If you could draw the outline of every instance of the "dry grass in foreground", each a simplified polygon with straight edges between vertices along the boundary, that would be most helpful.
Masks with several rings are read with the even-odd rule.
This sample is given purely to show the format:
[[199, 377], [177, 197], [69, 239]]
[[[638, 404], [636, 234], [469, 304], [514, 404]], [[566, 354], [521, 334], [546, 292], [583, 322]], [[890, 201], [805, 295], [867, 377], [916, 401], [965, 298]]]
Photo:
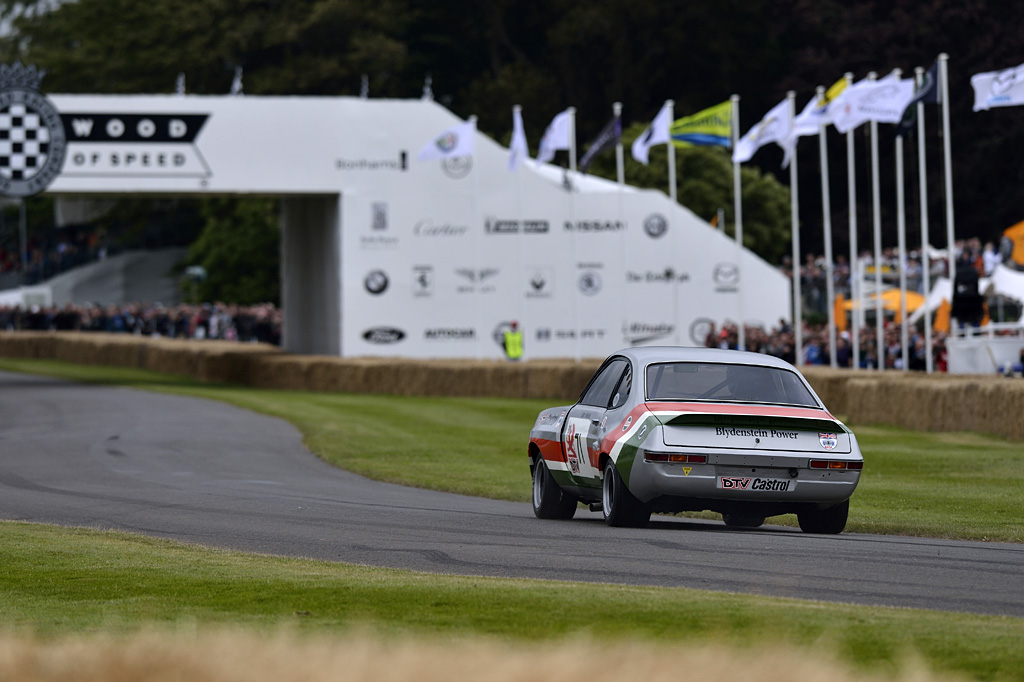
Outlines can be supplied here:
[[175, 634], [151, 632], [126, 636], [94, 635], [48, 639], [9, 633], [0, 636], [0, 679], [22, 682], [215, 682], [280, 682], [284, 680], [368, 682], [556, 682], [574, 679], [602, 682], [699, 680], [703, 682], [848, 682], [945, 682], [960, 679], [927, 671], [922, 664], [909, 662], [896, 674], [866, 674], [825, 656], [794, 649], [742, 649], [696, 645], [615, 644], [580, 641], [547, 645], [505, 644], [491, 640], [386, 640], [381, 636], [352, 635], [336, 638], [301, 636], [289, 633], [262, 635], [250, 632], [220, 630]]

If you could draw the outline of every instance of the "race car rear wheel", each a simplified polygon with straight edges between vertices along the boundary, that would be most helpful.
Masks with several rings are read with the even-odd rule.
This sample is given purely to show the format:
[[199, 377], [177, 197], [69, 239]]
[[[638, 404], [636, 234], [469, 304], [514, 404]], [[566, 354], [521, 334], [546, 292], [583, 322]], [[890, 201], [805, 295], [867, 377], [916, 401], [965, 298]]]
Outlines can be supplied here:
[[628, 489], [619, 474], [614, 462], [609, 460], [605, 466], [602, 490], [602, 507], [605, 521], [609, 526], [618, 527], [645, 527], [649, 521], [651, 513], [650, 509], [633, 495]]
[[574, 516], [577, 506], [578, 499], [565, 493], [556, 483], [543, 459], [538, 457], [533, 469], [533, 509], [536, 516], [542, 519], [569, 519]]
[[798, 522], [802, 532], [820, 534], [839, 534], [844, 530], [847, 521], [849, 508], [849, 499], [839, 504], [823, 510], [811, 509], [797, 513]]
[[756, 528], [762, 526], [766, 517], [757, 515], [747, 514], [723, 513], [722, 518], [725, 524], [730, 527], [751, 528]]

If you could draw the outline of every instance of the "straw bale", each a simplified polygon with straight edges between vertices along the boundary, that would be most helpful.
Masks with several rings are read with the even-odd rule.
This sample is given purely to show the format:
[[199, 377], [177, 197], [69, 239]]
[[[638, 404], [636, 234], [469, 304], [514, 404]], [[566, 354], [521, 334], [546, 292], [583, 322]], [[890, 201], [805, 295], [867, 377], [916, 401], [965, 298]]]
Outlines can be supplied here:
[[[268, 389], [398, 395], [531, 398], [567, 402], [577, 398], [602, 360], [543, 359], [518, 362], [466, 359], [349, 358], [289, 355], [270, 345], [172, 339], [155, 339], [119, 334], [64, 332], [0, 332], [0, 357], [54, 359], [82, 364], [133, 367], [192, 377], [202, 382], [239, 384]], [[837, 370], [811, 366], [803, 372], [829, 409], [852, 424], [890, 424], [918, 430], [941, 431], [980, 431], [1024, 441], [1024, 381], [990, 375], [978, 376]]]

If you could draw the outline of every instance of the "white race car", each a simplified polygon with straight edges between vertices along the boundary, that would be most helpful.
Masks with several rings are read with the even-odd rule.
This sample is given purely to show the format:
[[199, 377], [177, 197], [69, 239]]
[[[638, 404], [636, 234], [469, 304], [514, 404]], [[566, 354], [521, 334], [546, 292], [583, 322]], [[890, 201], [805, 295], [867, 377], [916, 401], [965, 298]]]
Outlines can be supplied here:
[[850, 498], [859, 482], [863, 460], [856, 438], [824, 405], [796, 368], [782, 360], [761, 354], [704, 348], [646, 347], [622, 350], [610, 356], [592, 378], [577, 403], [541, 411], [530, 434], [529, 452], [535, 515], [545, 519], [572, 518], [580, 501], [603, 511], [605, 521], [611, 526], [644, 526], [653, 512], [716, 511], [728, 526], [758, 527], [770, 516], [795, 513], [804, 532], [836, 534], [845, 530]]

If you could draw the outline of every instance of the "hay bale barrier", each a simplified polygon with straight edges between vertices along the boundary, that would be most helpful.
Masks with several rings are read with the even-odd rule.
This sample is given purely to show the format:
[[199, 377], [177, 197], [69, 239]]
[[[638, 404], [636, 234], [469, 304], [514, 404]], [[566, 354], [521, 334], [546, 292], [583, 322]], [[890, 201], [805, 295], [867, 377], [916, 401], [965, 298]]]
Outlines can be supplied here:
[[[135, 368], [191, 377], [203, 383], [236, 384], [266, 389], [400, 395], [523, 398], [570, 402], [576, 399], [602, 360], [593, 358], [580, 361], [543, 359], [521, 362], [464, 359], [426, 360], [289, 355], [270, 345], [154, 338], [114, 334], [67, 332], [0, 332], [0, 357], [58, 360], [81, 364]], [[889, 424], [922, 431], [977, 431], [1024, 441], [1024, 381], [992, 375], [928, 375], [898, 372], [865, 372], [812, 367], [803, 372], [830, 410], [853, 424]]]

